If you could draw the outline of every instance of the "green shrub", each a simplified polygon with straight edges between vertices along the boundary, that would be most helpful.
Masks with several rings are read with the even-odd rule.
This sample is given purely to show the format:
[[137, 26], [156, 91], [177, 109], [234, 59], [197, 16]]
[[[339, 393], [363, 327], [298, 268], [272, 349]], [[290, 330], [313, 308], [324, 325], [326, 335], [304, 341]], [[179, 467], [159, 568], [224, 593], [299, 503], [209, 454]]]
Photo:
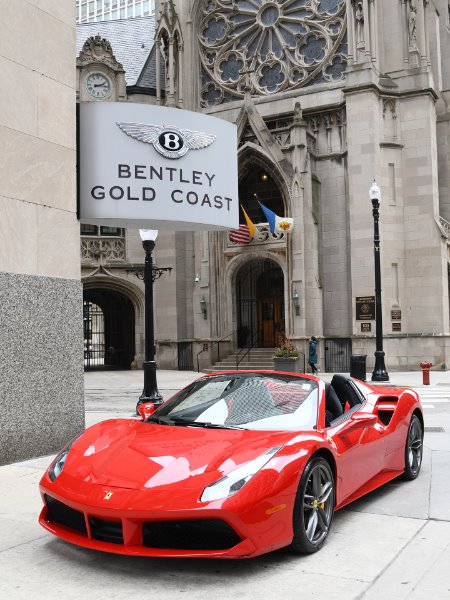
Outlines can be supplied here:
[[299, 358], [299, 352], [296, 346], [295, 347], [291, 340], [284, 336], [279, 336], [278, 340], [278, 344], [276, 348], [274, 356], [277, 357], [286, 357]]

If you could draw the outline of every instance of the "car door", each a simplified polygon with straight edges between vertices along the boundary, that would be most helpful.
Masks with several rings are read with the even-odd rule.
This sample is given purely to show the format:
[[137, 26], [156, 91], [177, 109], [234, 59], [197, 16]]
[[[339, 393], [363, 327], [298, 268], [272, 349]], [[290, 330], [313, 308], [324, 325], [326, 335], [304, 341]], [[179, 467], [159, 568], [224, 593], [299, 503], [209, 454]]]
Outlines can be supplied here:
[[385, 442], [384, 432], [385, 428], [371, 410], [370, 404], [365, 403], [356, 406], [346, 412], [342, 416], [335, 420], [327, 430], [327, 434], [338, 455], [337, 462], [337, 477], [336, 488], [338, 504], [353, 494], [367, 482], [378, 474], [384, 468]]

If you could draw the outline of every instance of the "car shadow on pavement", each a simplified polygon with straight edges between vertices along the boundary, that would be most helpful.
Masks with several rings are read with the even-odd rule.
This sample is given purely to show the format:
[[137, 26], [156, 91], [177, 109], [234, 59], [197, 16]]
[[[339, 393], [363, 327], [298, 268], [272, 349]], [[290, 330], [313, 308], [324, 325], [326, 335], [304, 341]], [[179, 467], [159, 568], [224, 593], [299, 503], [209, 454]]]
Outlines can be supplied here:
[[[57, 538], [49, 538], [45, 545], [45, 552], [49, 554], [49, 558], [56, 559], [62, 568], [66, 567], [71, 569], [84, 568], [88, 577], [90, 569], [93, 577], [98, 577], [100, 570], [105, 576], [121, 574], [127, 577], [140, 578], [148, 580], [149, 575], [160, 583], [176, 574], [195, 577], [204, 575], [213, 584], [225, 577], [227, 581], [231, 582], [244, 576], [256, 575], [266, 570], [276, 569], [280, 567], [293, 568], [301, 566], [303, 561], [311, 556], [298, 554], [286, 547], [249, 559], [168, 558], [143, 557], [106, 553], [73, 545]], [[340, 522], [346, 518], [341, 512], [337, 512], [334, 517], [334, 522], [338, 527]], [[331, 542], [333, 537], [333, 528], [324, 547]], [[61, 562], [65, 563], [64, 567]]]
[[92, 576], [98, 576], [101, 570], [105, 575], [122, 573], [128, 577], [148, 579], [149, 574], [160, 581], [175, 573], [184, 574], [206, 575], [210, 578], [216, 576], [220, 579], [223, 575], [230, 581], [246, 575], [255, 574], [266, 569], [275, 569], [279, 567], [300, 563], [305, 556], [294, 553], [288, 548], [284, 548], [256, 557], [242, 560], [238, 559], [173, 558], [136, 557], [102, 552], [73, 545], [56, 538], [50, 538], [45, 544], [45, 552], [62, 566], [61, 561], [72, 569], [82, 568], [86, 571], [92, 570]]

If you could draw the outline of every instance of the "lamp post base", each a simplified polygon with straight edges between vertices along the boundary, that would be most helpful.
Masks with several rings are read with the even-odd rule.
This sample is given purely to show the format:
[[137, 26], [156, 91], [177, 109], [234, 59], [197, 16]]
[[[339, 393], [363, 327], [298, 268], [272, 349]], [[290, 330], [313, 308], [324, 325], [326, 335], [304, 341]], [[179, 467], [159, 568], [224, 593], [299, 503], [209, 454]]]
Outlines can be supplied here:
[[146, 361], [143, 363], [144, 377], [144, 388], [136, 406], [136, 412], [138, 415], [137, 407], [141, 404], [148, 402], [154, 403], [155, 407], [159, 407], [163, 402], [163, 398], [157, 389], [156, 370], [156, 361]]
[[372, 375], [371, 382], [389, 382], [389, 375], [386, 369], [384, 359], [385, 355], [384, 351], [377, 351], [373, 354], [375, 354], [375, 366]]

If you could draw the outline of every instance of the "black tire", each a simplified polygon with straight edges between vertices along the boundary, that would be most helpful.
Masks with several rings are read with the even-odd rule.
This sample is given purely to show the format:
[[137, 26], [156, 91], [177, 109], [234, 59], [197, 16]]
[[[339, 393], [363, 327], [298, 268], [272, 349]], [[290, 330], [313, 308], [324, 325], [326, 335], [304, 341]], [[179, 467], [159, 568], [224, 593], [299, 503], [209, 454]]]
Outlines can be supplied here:
[[423, 453], [423, 431], [420, 419], [415, 415], [413, 415], [410, 422], [405, 445], [405, 470], [402, 475], [402, 479], [407, 480], [415, 480], [419, 474], [421, 466]]
[[294, 536], [290, 548], [297, 553], [308, 554], [318, 551], [323, 545], [329, 533], [333, 519], [335, 499], [335, 487], [333, 473], [328, 462], [321, 457], [313, 457], [306, 466], [302, 475], [294, 504], [293, 521]]

